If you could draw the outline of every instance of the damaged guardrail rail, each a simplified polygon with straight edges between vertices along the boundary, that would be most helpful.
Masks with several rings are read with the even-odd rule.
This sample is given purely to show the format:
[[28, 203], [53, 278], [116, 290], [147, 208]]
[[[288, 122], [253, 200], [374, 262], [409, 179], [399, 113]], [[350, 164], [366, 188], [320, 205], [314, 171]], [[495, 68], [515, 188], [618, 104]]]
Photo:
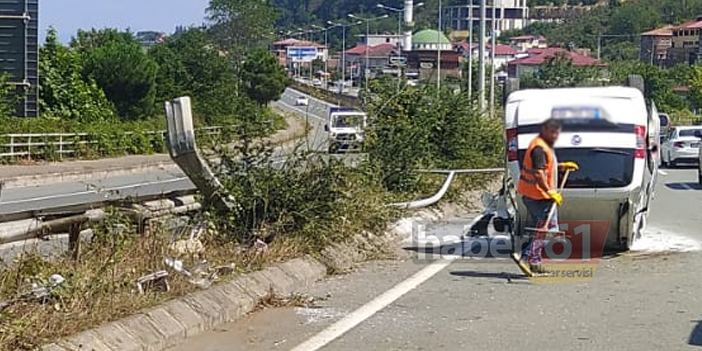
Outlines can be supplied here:
[[504, 168], [489, 168], [487, 169], [468, 169], [446, 170], [420, 170], [419, 172], [425, 173], [442, 174], [447, 174], [446, 179], [442, 186], [436, 194], [428, 198], [424, 199], [406, 202], [389, 204], [389, 206], [407, 209], [412, 209], [430, 206], [440, 201], [448, 191], [452, 182], [455, 178], [457, 174], [469, 174], [492, 173], [501, 173], [505, 171]]

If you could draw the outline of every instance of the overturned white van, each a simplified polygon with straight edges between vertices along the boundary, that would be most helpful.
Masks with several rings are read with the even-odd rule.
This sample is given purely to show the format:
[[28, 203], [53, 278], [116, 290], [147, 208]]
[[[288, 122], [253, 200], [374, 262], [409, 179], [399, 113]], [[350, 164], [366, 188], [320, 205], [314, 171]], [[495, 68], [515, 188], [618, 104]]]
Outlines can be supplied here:
[[[654, 190], [659, 160], [660, 124], [655, 105], [647, 109], [641, 87], [598, 87], [533, 90], [518, 90], [510, 93], [505, 103], [506, 164], [507, 168], [502, 194], [507, 199], [509, 218], [496, 218], [503, 228], [509, 228], [513, 235], [518, 235], [524, 231], [528, 213], [516, 192], [520, 167], [529, 143], [537, 136], [544, 121], [552, 117], [562, 119], [563, 129], [555, 148], [558, 161], [573, 161], [579, 164], [580, 170], [570, 173], [563, 193], [564, 203], [559, 210], [559, 220], [607, 220], [611, 221], [605, 244], [606, 251], [629, 250], [644, 228]], [[633, 76], [631, 80], [641, 82]]]

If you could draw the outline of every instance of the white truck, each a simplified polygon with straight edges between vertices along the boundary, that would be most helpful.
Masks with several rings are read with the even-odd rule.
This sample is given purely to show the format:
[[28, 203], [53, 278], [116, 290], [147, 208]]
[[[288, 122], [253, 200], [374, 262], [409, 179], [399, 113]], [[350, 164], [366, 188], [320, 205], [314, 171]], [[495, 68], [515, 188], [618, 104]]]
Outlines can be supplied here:
[[340, 153], [358, 151], [363, 150], [364, 140], [364, 133], [367, 123], [367, 114], [354, 108], [336, 107], [331, 107], [329, 111], [328, 120], [324, 130], [327, 132], [328, 150], [329, 153]]
[[[559, 209], [559, 220], [611, 220], [605, 243], [605, 251], [628, 251], [644, 229], [654, 191], [659, 162], [660, 122], [657, 111], [654, 105], [647, 109], [643, 94], [643, 82], [637, 75], [629, 78], [637, 88], [623, 87], [571, 88], [536, 90], [507, 90], [508, 96], [505, 104], [506, 172], [499, 202], [507, 207], [496, 211], [493, 221], [497, 230], [509, 231], [513, 236], [523, 233], [528, 214], [516, 191], [522, 162], [529, 143], [537, 136], [544, 121], [552, 117], [562, 119], [563, 129], [555, 148], [558, 161], [573, 161], [579, 164], [580, 170], [570, 173], [563, 192], [564, 204]], [[507, 82], [513, 87], [519, 84]]]

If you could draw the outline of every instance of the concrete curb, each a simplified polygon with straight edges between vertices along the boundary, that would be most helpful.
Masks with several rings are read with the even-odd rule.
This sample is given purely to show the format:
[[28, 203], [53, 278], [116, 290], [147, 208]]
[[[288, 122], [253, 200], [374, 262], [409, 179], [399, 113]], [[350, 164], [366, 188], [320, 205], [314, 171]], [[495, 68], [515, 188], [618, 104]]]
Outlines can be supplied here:
[[[42, 347], [43, 351], [163, 351], [180, 344], [186, 339], [226, 323], [234, 322], [253, 310], [261, 299], [267, 296], [271, 290], [275, 293], [285, 296], [302, 291], [313, 283], [326, 277], [328, 273], [338, 273], [347, 272], [368, 259], [371, 254], [400, 243], [411, 235], [411, 226], [408, 230], [403, 220], [390, 227], [383, 234], [362, 233], [343, 244], [335, 244], [325, 249], [318, 260], [308, 256], [288, 261], [263, 270], [244, 275], [231, 282], [223, 284], [173, 300], [151, 310], [83, 332]], [[441, 210], [419, 210], [412, 219], [436, 220], [445, 217]]]
[[288, 295], [309, 285], [325, 276], [327, 269], [323, 264], [309, 257], [304, 257], [243, 276], [233, 281], [168, 302], [159, 307], [64, 339], [41, 348], [46, 351], [160, 351], [180, 344], [184, 339], [225, 323], [233, 322], [253, 310], [257, 303], [269, 293], [270, 289], [282, 295]]

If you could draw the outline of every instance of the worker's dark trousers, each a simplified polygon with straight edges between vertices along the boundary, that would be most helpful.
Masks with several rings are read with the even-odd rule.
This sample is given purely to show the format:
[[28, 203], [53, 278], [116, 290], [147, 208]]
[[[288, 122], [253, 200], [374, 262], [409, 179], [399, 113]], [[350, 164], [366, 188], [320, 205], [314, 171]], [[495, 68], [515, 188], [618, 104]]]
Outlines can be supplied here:
[[[544, 226], [552, 206], [555, 203], [551, 200], [536, 200], [525, 197], [521, 197], [528, 211], [528, 219], [526, 224], [527, 228], [538, 228]], [[529, 237], [528, 241], [522, 248], [522, 257], [529, 257], [528, 263], [534, 265], [541, 264], [543, 247], [544, 247], [544, 236], [542, 233], [537, 237], [532, 229], [526, 232]], [[549, 227], [549, 232], [554, 232], [558, 231], [557, 220], [557, 208], [553, 213]]]

